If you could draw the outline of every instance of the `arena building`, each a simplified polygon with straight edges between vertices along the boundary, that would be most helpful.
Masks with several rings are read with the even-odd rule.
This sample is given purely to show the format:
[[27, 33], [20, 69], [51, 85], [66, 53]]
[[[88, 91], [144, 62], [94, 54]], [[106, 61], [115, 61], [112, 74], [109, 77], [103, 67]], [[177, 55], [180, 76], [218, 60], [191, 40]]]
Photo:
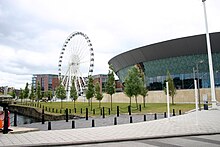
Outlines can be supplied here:
[[[177, 89], [190, 89], [194, 88], [194, 78], [199, 79], [199, 88], [210, 88], [210, 80], [208, 62], [208, 56], [207, 51], [206, 38], [205, 34], [201, 34], [203, 35], [199, 35], [181, 38], [170, 40], [149, 45], [137, 48], [118, 55], [114, 57], [109, 61], [109, 65], [113, 65], [114, 71], [118, 76], [120, 81], [123, 83], [127, 74], [129, 69], [133, 66], [136, 65], [144, 72], [147, 86], [149, 90], [162, 90], [164, 86], [164, 82], [166, 79], [167, 71], [169, 71], [174, 80], [175, 85]], [[215, 82], [215, 87], [220, 87], [220, 31], [215, 33], [210, 33], [212, 53], [213, 66]]]

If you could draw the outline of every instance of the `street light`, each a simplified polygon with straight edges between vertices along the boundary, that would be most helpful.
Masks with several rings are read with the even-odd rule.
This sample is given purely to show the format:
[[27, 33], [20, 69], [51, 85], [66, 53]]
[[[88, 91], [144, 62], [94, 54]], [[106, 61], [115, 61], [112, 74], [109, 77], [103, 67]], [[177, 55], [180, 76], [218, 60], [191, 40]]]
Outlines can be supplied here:
[[212, 59], [211, 50], [210, 39], [208, 29], [208, 25], [206, 11], [205, 1], [207, 0], [202, 0], [203, 4], [204, 12], [205, 25], [206, 31], [206, 40], [207, 44], [208, 58], [209, 63], [210, 79], [211, 95], [212, 108], [216, 108], [217, 107], [216, 104], [215, 86], [214, 81], [213, 66]]

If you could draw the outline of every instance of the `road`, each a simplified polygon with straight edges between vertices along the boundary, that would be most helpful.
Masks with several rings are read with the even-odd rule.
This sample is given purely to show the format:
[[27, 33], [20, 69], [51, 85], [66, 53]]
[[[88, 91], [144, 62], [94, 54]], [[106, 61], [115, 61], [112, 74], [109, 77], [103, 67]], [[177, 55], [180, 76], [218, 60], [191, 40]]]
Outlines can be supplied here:
[[219, 147], [220, 145], [220, 136], [218, 133], [217, 135], [213, 135], [195, 136], [177, 137], [171, 138], [153, 139], [142, 140], [130, 141], [119, 142], [107, 143], [92, 144], [86, 145], [78, 145], [81, 147], [103, 147], [101, 146], [110, 147], [197, 147], [195, 146], [202, 147]]

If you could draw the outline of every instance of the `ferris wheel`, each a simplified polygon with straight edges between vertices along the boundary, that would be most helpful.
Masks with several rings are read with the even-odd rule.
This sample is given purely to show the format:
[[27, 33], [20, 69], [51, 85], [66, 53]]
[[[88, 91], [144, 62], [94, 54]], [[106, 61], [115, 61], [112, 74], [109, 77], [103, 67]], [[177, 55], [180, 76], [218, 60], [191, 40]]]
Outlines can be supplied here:
[[59, 76], [59, 81], [60, 79], [62, 85], [64, 86], [67, 93], [67, 101], [70, 101], [70, 90], [72, 85], [72, 81], [74, 81], [74, 84], [77, 92], [79, 96], [83, 95], [87, 85], [87, 77], [92, 75], [94, 66], [94, 53], [92, 45], [90, 40], [88, 36], [85, 34], [81, 32], [74, 32], [68, 36], [64, 43], [60, 53], [58, 66]]

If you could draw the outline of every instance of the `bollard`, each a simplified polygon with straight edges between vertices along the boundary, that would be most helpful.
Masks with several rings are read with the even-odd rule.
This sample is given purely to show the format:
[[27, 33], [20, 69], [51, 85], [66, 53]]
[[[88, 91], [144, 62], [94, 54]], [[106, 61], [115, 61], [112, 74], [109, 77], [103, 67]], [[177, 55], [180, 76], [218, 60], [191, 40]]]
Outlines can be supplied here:
[[88, 120], [88, 108], [86, 108], [86, 120]]
[[51, 122], [49, 120], [48, 125], [48, 130], [51, 130]]
[[81, 115], [82, 113], [82, 107], [81, 109]]
[[148, 120], [146, 119], [146, 115], [144, 115], [144, 121]]
[[141, 103], [139, 106], [139, 110], [141, 113]]
[[65, 113], [66, 111], [66, 122], [68, 122], [68, 110], [67, 107]]
[[173, 109], [173, 116], [175, 116], [175, 109]]
[[52, 112], [54, 113], [54, 108], [52, 108]]
[[108, 108], [109, 116], [111, 113], [111, 112], [110, 108]]
[[128, 108], [128, 112], [130, 116], [131, 114], [131, 106], [129, 104]]
[[114, 125], [117, 125], [117, 117], [114, 117]]
[[103, 113], [103, 118], [105, 118], [105, 111], [103, 106], [103, 111], [102, 115]]
[[133, 123], [132, 116], [130, 116], [130, 123]]
[[179, 115], [181, 115], [181, 110], [179, 110]]
[[74, 112], [76, 113], [76, 108], [74, 108]]
[[157, 114], [155, 113], [154, 118], [156, 121], [157, 117]]
[[56, 113], [58, 113], [58, 109], [56, 109]]
[[72, 121], [72, 129], [76, 128], [75, 127], [75, 121]]
[[45, 120], [44, 119], [44, 107], [42, 110], [42, 123], [43, 125]]
[[119, 106], [117, 106], [117, 117], [119, 117]]
[[14, 126], [17, 126], [17, 111], [15, 111], [14, 114]]
[[71, 109], [69, 109], [69, 113], [71, 114]]
[[95, 115], [95, 109], [93, 109], [93, 115]]
[[95, 122], [93, 118], [92, 121], [92, 127], [95, 127]]
[[3, 134], [7, 134], [9, 130], [8, 129], [8, 120], [9, 122], [8, 117], [8, 109], [6, 106], [4, 109], [5, 116], [4, 120], [3, 133]]
[[167, 116], [165, 111], [164, 114], [164, 118], [168, 117]]

